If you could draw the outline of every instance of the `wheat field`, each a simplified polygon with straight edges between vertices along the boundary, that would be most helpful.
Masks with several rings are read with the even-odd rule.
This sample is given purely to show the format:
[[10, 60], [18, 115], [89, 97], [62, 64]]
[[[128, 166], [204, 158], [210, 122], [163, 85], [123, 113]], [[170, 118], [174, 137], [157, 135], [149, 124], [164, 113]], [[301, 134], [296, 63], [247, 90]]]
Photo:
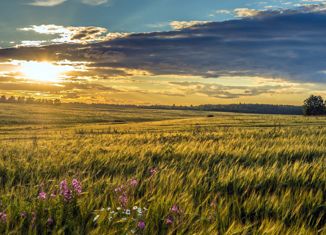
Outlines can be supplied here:
[[0, 114], [0, 233], [5, 234], [326, 234], [326, 118], [272, 115], [248, 115], [206, 112], [131, 109], [75, 106], [41, 107], [33, 105], [18, 105], [2, 104]]

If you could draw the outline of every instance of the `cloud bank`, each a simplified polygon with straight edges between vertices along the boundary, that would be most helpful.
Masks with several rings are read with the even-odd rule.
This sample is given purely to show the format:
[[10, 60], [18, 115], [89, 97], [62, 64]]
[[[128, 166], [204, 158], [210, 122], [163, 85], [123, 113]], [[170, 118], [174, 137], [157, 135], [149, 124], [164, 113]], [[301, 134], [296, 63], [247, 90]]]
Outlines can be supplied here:
[[[245, 18], [223, 22], [197, 23], [191, 26], [183, 27], [175, 31], [132, 34], [122, 37], [118, 37], [112, 40], [103, 40], [97, 43], [88, 43], [101, 36], [106, 30], [102, 28], [73, 28], [65, 29], [53, 27], [47, 33], [59, 34], [63, 38], [69, 38], [61, 44], [42, 47], [25, 47], [4, 49], [0, 50], [0, 59], [20, 59], [37, 60], [45, 58], [55, 60], [86, 61], [93, 63], [93, 67], [106, 68], [119, 68], [143, 70], [155, 75], [190, 75], [206, 77], [235, 76], [260, 76], [281, 78], [299, 82], [326, 82], [326, 14], [319, 5], [298, 10], [256, 12]], [[24, 30], [41, 31], [36, 27], [30, 27]], [[72, 41], [79, 44], [66, 44]]]

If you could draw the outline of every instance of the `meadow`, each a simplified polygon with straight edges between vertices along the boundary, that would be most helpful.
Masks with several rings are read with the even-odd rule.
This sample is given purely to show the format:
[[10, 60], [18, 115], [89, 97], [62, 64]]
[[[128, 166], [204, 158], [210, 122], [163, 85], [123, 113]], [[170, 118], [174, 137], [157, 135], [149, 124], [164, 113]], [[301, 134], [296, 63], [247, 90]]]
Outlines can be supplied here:
[[326, 234], [326, 117], [313, 117], [274, 115], [259, 115], [186, 111], [152, 110], [129, 108], [111, 108], [77, 105], [46, 106], [28, 105], [0, 104], [0, 234]]

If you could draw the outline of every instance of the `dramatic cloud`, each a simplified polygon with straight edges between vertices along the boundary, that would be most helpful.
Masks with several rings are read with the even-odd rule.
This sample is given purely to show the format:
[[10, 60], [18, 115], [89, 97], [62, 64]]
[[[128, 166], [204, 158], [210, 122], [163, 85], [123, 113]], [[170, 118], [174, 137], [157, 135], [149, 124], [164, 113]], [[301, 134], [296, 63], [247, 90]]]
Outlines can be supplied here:
[[[224, 76], [258, 76], [282, 78], [302, 82], [326, 82], [326, 16], [325, 12], [315, 10], [311, 13], [306, 9], [298, 11], [266, 11], [251, 17], [222, 22], [214, 22], [185, 27], [175, 31], [132, 34], [125, 37], [97, 43], [79, 44], [63, 44], [44, 47], [25, 47], [4, 49], [0, 50], [0, 58], [5, 59], [39, 60], [46, 58], [51, 60], [90, 61], [93, 67], [106, 68], [120, 68], [140, 70], [155, 75], [185, 75], [198, 76], [210, 78]], [[65, 41], [89, 42], [105, 33], [101, 28], [77, 28], [63, 29], [54, 27], [48, 32], [57, 33], [63, 38], [69, 38]], [[61, 30], [65, 31], [60, 35]]]
[[44, 7], [50, 7], [54, 6], [59, 5], [65, 2], [67, 0], [35, 0], [32, 2], [28, 4], [30, 5]]
[[35, 32], [40, 34], [53, 35], [59, 36], [50, 42], [57, 43], [82, 43], [80, 44], [86, 43], [103, 41], [107, 40], [111, 40], [118, 37], [122, 37], [126, 35], [122, 33], [108, 33], [108, 30], [105, 28], [92, 26], [84, 27], [71, 27], [73, 26], [68, 27], [57, 25], [34, 25], [25, 28], [21, 28], [18, 30], [25, 31], [30, 31]]

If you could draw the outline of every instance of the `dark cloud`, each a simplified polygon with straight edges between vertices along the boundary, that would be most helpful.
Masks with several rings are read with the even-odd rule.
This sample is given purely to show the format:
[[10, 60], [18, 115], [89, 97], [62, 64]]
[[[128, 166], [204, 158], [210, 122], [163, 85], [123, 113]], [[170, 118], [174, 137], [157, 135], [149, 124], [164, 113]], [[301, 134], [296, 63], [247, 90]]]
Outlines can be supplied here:
[[121, 68], [146, 70], [155, 75], [169, 74], [198, 75], [205, 77], [215, 77], [228, 75], [232, 76], [239, 75], [258, 75], [272, 77], [281, 77], [296, 81], [309, 82], [326, 82], [326, 13], [322, 11], [317, 11], [315, 6], [312, 12], [308, 9], [292, 11], [275, 11], [259, 13], [255, 16], [236, 20], [195, 25], [192, 27], [177, 31], [136, 34], [99, 43], [82, 45], [74, 44], [65, 44], [31, 48], [12, 48], [0, 50], [0, 59], [45, 59], [59, 60], [66, 59], [76, 61], [83, 60], [93, 62], [95, 67]]

